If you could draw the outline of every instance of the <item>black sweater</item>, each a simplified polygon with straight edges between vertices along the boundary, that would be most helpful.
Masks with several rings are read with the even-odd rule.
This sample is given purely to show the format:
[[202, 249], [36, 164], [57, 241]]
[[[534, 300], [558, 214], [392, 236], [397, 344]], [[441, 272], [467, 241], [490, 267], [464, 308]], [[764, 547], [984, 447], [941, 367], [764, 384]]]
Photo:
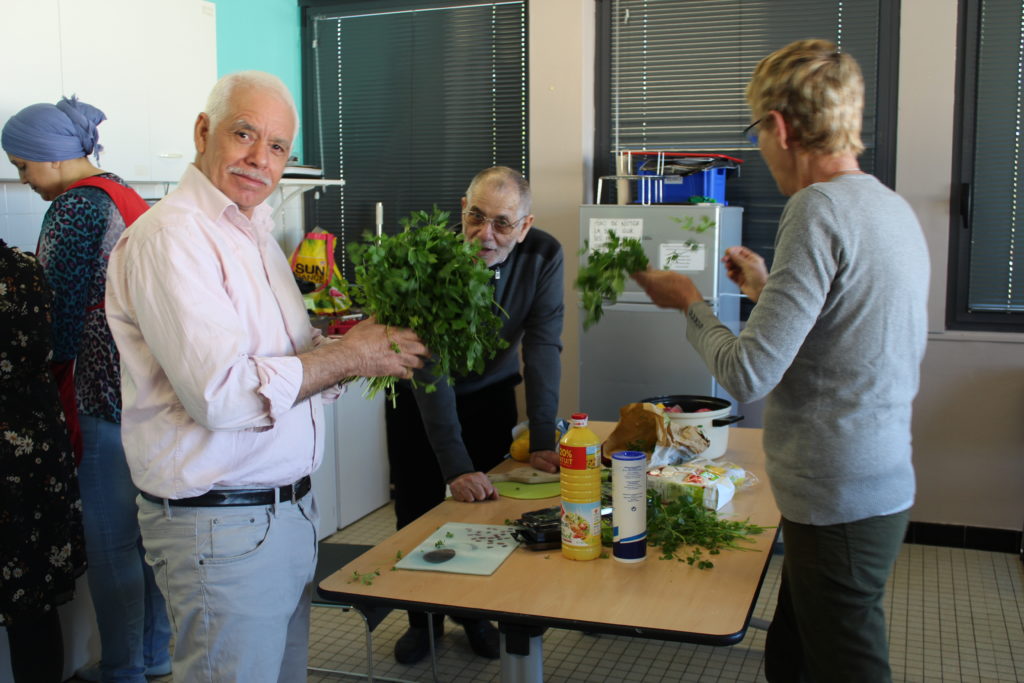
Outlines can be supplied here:
[[463, 441], [455, 404], [455, 395], [463, 396], [503, 381], [519, 382], [519, 353], [521, 345], [526, 391], [527, 416], [530, 424], [530, 450], [556, 450], [554, 435], [559, 396], [561, 337], [563, 321], [563, 255], [560, 243], [549, 234], [533, 226], [522, 243], [515, 247], [504, 262], [492, 268], [495, 272], [495, 298], [504, 313], [497, 311], [503, 322], [501, 335], [510, 345], [485, 364], [484, 372], [456, 378], [454, 387], [443, 380], [437, 382], [437, 391], [427, 394], [421, 386], [434, 380], [428, 371], [419, 371], [416, 376], [419, 385], [415, 392], [417, 403], [432, 447], [437, 456], [445, 481], [475, 470]]

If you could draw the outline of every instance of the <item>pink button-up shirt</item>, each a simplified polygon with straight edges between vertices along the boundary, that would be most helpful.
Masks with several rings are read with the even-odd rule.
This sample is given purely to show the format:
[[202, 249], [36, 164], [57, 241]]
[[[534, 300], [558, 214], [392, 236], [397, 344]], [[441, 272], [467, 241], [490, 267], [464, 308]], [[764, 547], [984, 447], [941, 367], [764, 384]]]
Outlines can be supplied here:
[[123, 409], [122, 438], [134, 482], [140, 490], [165, 498], [193, 497], [216, 487], [264, 487], [288, 484], [314, 471], [322, 456], [325, 426], [320, 395], [294, 405], [304, 375], [297, 354], [311, 349], [320, 341], [319, 332], [312, 327], [286, 258], [271, 234], [270, 208], [263, 204], [255, 209], [251, 221], [193, 165], [188, 166], [179, 186], [126, 230], [111, 254], [107, 276], [106, 315], [121, 356]]

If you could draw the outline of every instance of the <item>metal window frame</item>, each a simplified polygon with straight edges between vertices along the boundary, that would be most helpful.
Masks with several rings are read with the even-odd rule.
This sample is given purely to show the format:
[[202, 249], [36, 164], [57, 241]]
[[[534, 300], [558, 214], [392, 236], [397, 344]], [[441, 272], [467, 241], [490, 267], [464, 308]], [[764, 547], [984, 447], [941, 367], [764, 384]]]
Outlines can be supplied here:
[[973, 312], [969, 310], [971, 250], [972, 181], [976, 162], [973, 151], [975, 147], [977, 80], [977, 61], [979, 49], [980, 13], [983, 0], [960, 0], [958, 8], [958, 29], [955, 95], [953, 152], [950, 205], [949, 254], [947, 271], [946, 326], [950, 330], [1024, 332], [1024, 313], [1007, 313]]

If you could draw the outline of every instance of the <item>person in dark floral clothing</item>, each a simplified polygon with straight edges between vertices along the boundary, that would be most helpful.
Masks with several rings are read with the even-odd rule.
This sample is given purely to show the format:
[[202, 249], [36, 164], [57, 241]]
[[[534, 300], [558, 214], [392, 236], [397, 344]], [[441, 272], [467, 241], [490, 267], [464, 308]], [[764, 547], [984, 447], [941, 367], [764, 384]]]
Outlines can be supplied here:
[[120, 359], [105, 318], [104, 301], [109, 252], [127, 227], [148, 208], [148, 204], [120, 178], [93, 165], [88, 157], [99, 153], [97, 126], [106, 118], [102, 111], [75, 98], [64, 98], [56, 104], [32, 104], [8, 119], [0, 133], [0, 144], [19, 174], [19, 179], [51, 204], [43, 220], [37, 255], [54, 295], [52, 335], [55, 373], [72, 440], [81, 460], [78, 471], [89, 570], [87, 577], [100, 635], [101, 662], [78, 672], [79, 678], [124, 683], [146, 683], [146, 677], [170, 673], [170, 627], [163, 598], [145, 561], [137, 517], [136, 495], [121, 441]]
[[73, 455], [54, 379], [50, 372], [51, 346], [50, 318], [51, 292], [35, 259], [0, 241], [0, 472], [0, 616], [7, 631], [14, 681], [61, 681], [64, 667], [63, 643], [57, 607], [74, 597], [75, 579], [86, 570], [80, 502]]

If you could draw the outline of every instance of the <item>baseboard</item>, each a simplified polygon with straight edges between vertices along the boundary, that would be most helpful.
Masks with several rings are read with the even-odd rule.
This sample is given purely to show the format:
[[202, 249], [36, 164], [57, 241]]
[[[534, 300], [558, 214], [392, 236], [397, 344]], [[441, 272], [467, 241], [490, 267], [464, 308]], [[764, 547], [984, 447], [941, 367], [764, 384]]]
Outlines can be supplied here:
[[1022, 532], [1011, 530], [911, 521], [904, 540], [908, 543], [1001, 552], [1020, 553], [1022, 546]]

